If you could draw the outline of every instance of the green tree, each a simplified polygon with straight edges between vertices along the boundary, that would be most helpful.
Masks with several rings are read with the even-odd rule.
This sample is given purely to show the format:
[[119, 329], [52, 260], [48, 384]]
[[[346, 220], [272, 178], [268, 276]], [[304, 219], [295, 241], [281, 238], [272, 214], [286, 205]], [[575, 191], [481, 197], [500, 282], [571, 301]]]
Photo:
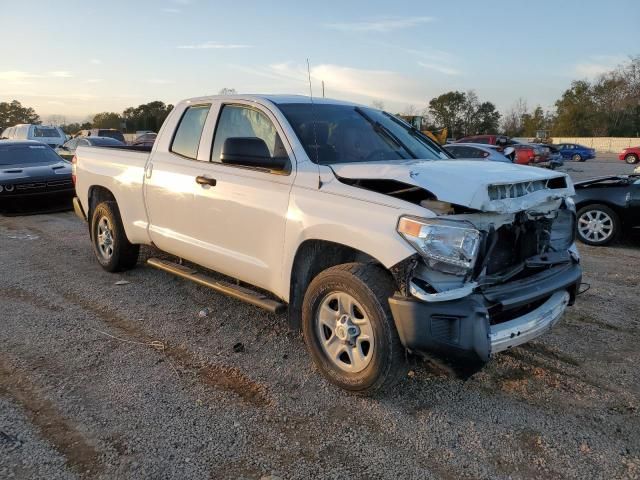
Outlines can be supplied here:
[[480, 104], [476, 112], [476, 123], [475, 134], [493, 134], [499, 131], [501, 115], [496, 109], [495, 105], [491, 102], [486, 101]]
[[0, 134], [5, 128], [19, 124], [40, 124], [41, 122], [40, 118], [33, 108], [25, 107], [17, 100], [13, 100], [12, 102], [0, 102]]
[[464, 114], [466, 101], [466, 97], [465, 93], [457, 91], [451, 91], [434, 98], [429, 101], [429, 112], [435, 124], [441, 127], [447, 127], [449, 130], [449, 135], [455, 138], [463, 135], [464, 125]]
[[557, 136], [587, 136], [592, 135], [593, 130], [591, 126], [592, 120], [595, 112], [595, 108], [591, 86], [588, 81], [581, 80], [572, 82], [571, 88], [565, 91], [560, 99], [556, 103], [556, 119], [553, 130], [553, 134]]
[[160, 101], [154, 101], [149, 103], [140, 105], [136, 107], [127, 108], [123, 113], [123, 117], [126, 122], [126, 130], [132, 132], [140, 130], [149, 130], [157, 132], [166, 118], [173, 108], [173, 105], [165, 104]]
[[103, 112], [95, 115], [92, 121], [93, 128], [116, 129], [121, 129], [122, 118], [119, 113], [113, 112]]

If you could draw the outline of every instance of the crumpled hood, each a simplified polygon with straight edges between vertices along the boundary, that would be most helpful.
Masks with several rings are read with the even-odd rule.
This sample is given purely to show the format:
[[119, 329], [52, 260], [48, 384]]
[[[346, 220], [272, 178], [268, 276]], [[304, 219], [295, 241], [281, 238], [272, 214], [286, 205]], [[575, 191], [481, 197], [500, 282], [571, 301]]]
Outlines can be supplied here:
[[71, 165], [63, 161], [53, 163], [31, 164], [27, 166], [23, 165], [0, 165], [0, 181], [5, 182], [30, 180], [34, 180], [52, 177], [56, 177], [60, 175], [65, 176], [71, 175]]
[[[574, 191], [572, 183], [566, 174], [540, 168], [486, 161], [460, 160], [408, 160], [408, 161], [347, 163], [330, 165], [338, 177], [350, 179], [390, 179], [420, 187], [434, 194], [438, 200], [486, 212], [513, 213], [573, 195]], [[544, 187], [550, 179], [559, 179], [552, 188]]]

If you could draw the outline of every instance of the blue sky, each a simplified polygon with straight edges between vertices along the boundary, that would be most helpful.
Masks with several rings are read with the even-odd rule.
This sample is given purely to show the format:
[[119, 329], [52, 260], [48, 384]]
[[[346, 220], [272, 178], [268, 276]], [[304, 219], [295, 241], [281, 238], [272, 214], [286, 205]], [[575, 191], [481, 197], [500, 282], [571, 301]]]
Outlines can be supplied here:
[[0, 101], [16, 99], [36, 108], [43, 118], [56, 113], [75, 121], [101, 111], [115, 111], [156, 99], [172, 103], [187, 97], [216, 93], [225, 86], [243, 93], [307, 93], [306, 58], [310, 59], [315, 94], [320, 95], [320, 81], [324, 79], [327, 96], [363, 102], [382, 101], [389, 111], [402, 111], [411, 105], [423, 110], [430, 98], [451, 89], [475, 89], [481, 100], [490, 100], [504, 110], [522, 96], [532, 108], [539, 104], [548, 109], [573, 79], [592, 77], [639, 53], [640, 2], [636, 0], [594, 1], [417, 1], [270, 1], [142, 0], [138, 1], [0, 0], [0, 46]]

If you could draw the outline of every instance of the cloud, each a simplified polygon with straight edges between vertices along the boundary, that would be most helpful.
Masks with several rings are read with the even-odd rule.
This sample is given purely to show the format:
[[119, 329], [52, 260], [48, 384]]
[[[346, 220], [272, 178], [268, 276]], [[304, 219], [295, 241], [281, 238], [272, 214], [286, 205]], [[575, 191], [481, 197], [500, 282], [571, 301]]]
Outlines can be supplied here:
[[52, 78], [70, 78], [73, 76], [70, 72], [64, 71], [55, 71], [44, 73], [36, 73], [12, 70], [8, 71], [0, 71], [0, 82], [12, 85], [30, 85], [34, 83], [33, 80]]
[[[406, 104], [411, 103], [418, 103], [424, 99], [422, 91], [424, 86], [415, 80], [392, 71], [362, 69], [332, 64], [322, 64], [311, 67], [311, 75], [314, 89], [317, 93], [320, 82], [324, 81], [328, 96], [336, 97], [376, 99]], [[306, 65], [289, 62], [284, 62], [261, 68], [238, 66], [236, 68], [253, 75], [271, 79], [278, 90], [296, 91], [308, 95], [308, 77]]]
[[59, 78], [70, 78], [73, 76], [70, 72], [64, 71], [52, 71], [45, 75], [46, 77]]
[[420, 25], [434, 21], [434, 17], [424, 16], [416, 16], [414, 17], [389, 17], [372, 20], [356, 22], [336, 23], [325, 24], [325, 28], [348, 32], [376, 32], [381, 33], [390, 32], [395, 30], [411, 28]]
[[251, 48], [251, 45], [241, 44], [228, 44], [217, 42], [209, 41], [200, 44], [184, 45], [179, 46], [176, 48], [183, 49], [234, 49]]
[[613, 70], [619, 65], [628, 60], [628, 57], [621, 55], [595, 55], [585, 61], [575, 65], [574, 70], [577, 75], [581, 77], [594, 78]]
[[423, 67], [446, 75], [455, 76], [462, 74], [460, 71], [452, 67], [440, 64], [429, 62], [425, 62], [419, 61], [418, 64]]

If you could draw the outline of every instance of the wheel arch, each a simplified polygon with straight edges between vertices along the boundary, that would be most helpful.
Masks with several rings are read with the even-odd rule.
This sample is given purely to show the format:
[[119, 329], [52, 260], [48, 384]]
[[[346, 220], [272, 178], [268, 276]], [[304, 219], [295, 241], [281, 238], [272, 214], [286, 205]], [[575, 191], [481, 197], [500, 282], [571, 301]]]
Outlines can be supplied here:
[[301, 330], [302, 304], [306, 290], [311, 280], [321, 272], [331, 267], [342, 264], [356, 262], [377, 265], [388, 274], [391, 279], [397, 284], [391, 271], [385, 267], [383, 263], [369, 254], [350, 246], [330, 241], [317, 239], [307, 239], [299, 245], [294, 256], [290, 279], [289, 308], [289, 326], [295, 330]]

